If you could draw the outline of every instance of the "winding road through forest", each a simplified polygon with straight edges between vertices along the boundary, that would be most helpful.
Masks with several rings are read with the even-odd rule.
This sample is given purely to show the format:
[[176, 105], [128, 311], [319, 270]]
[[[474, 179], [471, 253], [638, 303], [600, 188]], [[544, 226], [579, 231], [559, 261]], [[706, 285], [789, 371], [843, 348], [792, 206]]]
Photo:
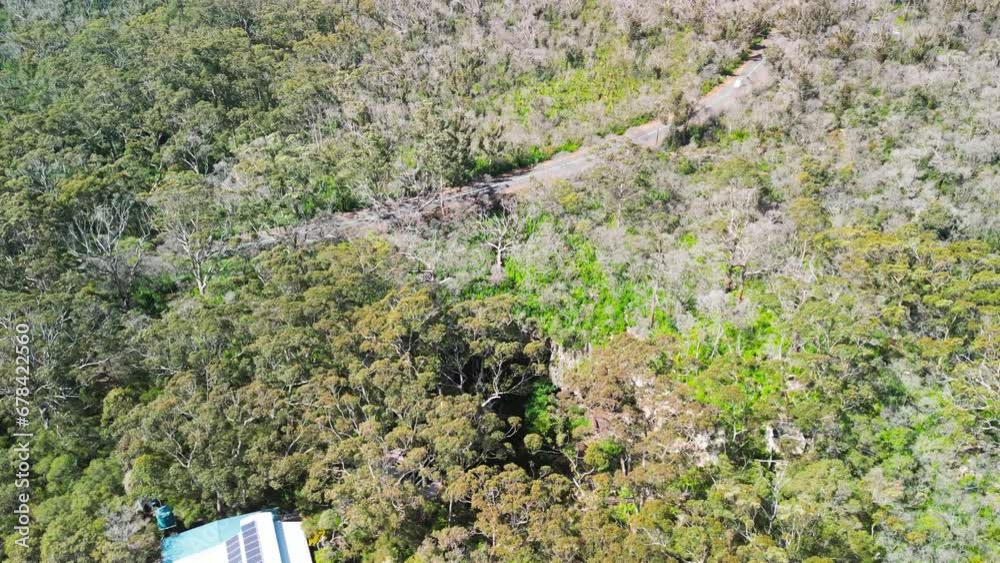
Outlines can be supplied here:
[[[498, 177], [482, 179], [467, 186], [449, 189], [435, 194], [399, 200], [386, 208], [327, 214], [290, 226], [262, 230], [247, 236], [239, 245], [238, 252], [252, 252], [284, 242], [297, 245], [323, 241], [357, 238], [371, 233], [386, 232], [393, 226], [436, 215], [445, 215], [473, 206], [481, 206], [518, 193], [535, 184], [574, 177], [596, 166], [600, 161], [595, 147], [589, 146], [570, 153], [564, 153], [530, 168], [518, 170]], [[761, 49], [756, 49], [748, 59], [720, 84], [699, 99], [689, 123], [699, 124], [739, 106], [770, 81], [769, 69]], [[629, 129], [619, 136], [643, 147], [655, 149], [667, 138], [672, 126], [658, 119]]]

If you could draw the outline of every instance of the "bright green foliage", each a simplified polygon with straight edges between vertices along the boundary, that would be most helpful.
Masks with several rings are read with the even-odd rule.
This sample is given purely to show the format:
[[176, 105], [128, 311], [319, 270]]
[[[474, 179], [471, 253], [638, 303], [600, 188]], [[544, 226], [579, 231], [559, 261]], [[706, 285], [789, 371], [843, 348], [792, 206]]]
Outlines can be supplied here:
[[[134, 506], [150, 497], [169, 502], [185, 525], [274, 506], [301, 514], [317, 561], [773, 561], [1000, 561], [997, 431], [1000, 426], [1000, 238], [998, 226], [995, 73], [1000, 15], [990, 2], [542, 2], [153, 0], [140, 2], [8, 2], [0, 10], [0, 361], [8, 369], [24, 354], [9, 330], [22, 321], [30, 326], [33, 537], [26, 550], [14, 542], [15, 483], [0, 481], [2, 561], [132, 563], [156, 560], [159, 532]], [[594, 164], [579, 177], [525, 188], [512, 198], [441, 206], [429, 221], [410, 222], [412, 208], [429, 214], [438, 191], [585, 147]], [[711, 120], [696, 114], [695, 94], [734, 70], [753, 44], [765, 47], [772, 83], [750, 82], [752, 95]], [[386, 212], [380, 237], [307, 243], [271, 226], [324, 239], [366, 205]], [[622, 140], [593, 138], [653, 118], [674, 121], [661, 151]], [[15, 395], [0, 395], [0, 444], [9, 462], [17, 460]]]

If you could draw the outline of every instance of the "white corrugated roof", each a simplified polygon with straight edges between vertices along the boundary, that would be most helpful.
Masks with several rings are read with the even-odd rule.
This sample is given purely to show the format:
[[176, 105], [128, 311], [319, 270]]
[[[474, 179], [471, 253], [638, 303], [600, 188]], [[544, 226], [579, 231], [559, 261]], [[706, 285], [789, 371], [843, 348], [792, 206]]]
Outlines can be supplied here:
[[[239, 520], [240, 532], [196, 553], [177, 559], [174, 563], [265, 563], [313, 563], [304, 532], [300, 522], [277, 522], [271, 512], [259, 512], [244, 516]], [[180, 535], [173, 541], [184, 540]], [[230, 546], [229, 551], [233, 554], [227, 553], [227, 541]]]

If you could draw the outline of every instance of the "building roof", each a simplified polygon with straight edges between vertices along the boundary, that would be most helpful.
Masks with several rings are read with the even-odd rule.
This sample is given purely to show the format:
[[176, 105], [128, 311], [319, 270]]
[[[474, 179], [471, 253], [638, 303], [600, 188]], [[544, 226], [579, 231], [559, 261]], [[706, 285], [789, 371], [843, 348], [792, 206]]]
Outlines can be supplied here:
[[163, 563], [313, 563], [300, 522], [280, 522], [272, 512], [258, 512], [217, 521], [164, 539], [161, 543]]

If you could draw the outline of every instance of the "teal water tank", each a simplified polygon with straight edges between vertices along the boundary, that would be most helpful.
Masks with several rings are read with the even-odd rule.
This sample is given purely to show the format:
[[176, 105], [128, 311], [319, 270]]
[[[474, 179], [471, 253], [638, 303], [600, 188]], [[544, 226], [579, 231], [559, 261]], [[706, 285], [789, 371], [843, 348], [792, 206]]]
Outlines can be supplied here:
[[168, 505], [162, 505], [156, 509], [154, 514], [158, 526], [161, 531], [164, 531], [176, 527], [176, 520], [171, 507]]

